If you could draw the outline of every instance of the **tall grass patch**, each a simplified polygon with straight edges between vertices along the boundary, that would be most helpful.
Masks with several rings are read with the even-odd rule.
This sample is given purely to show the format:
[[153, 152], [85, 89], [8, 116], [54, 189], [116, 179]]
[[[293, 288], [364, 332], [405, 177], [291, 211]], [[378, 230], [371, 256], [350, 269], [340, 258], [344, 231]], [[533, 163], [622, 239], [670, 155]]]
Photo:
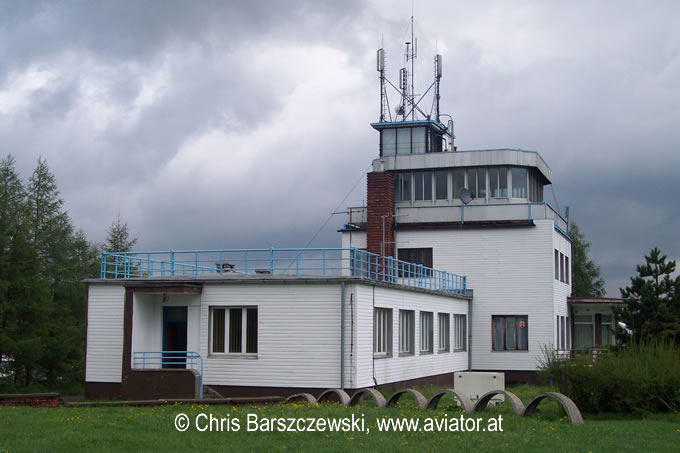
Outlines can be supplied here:
[[611, 349], [594, 361], [589, 354], [577, 355], [570, 359], [561, 358], [554, 352], [545, 350], [541, 373], [545, 379], [551, 379], [561, 392], [567, 395], [576, 403], [580, 410], [591, 413], [610, 412], [640, 414], [656, 412], [680, 412], [680, 347], [674, 343], [659, 341], [648, 341]]

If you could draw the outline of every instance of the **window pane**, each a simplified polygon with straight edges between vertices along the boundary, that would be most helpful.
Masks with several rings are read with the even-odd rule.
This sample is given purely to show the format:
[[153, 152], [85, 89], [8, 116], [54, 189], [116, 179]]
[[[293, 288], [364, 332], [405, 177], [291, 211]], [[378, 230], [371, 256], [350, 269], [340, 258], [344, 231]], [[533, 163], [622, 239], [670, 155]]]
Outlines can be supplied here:
[[212, 348], [212, 352], [219, 353], [225, 352], [225, 309], [213, 309], [213, 329]]
[[493, 317], [493, 350], [505, 350], [504, 343], [505, 334], [504, 323], [504, 318], [500, 317]]
[[555, 279], [558, 280], [559, 280], [559, 254], [558, 250], [554, 250], [554, 259]]
[[455, 199], [459, 198], [460, 194], [460, 189], [464, 188], [464, 183], [465, 171], [461, 169], [453, 170], [453, 198]]
[[446, 200], [448, 197], [447, 190], [448, 176], [448, 172], [445, 170], [440, 170], [435, 172], [436, 197], [437, 200]]
[[518, 322], [518, 336], [517, 349], [522, 350], [528, 350], [528, 318], [525, 316], [517, 318]]
[[449, 351], [450, 325], [449, 318], [449, 314], [439, 313], [438, 318], [438, 328], [439, 336], [438, 349], [441, 351]]
[[414, 182], [415, 200], [423, 200], [423, 172], [414, 172]]
[[498, 169], [499, 177], [499, 197], [508, 197], [508, 169], [503, 167]]
[[593, 344], [593, 328], [592, 324], [580, 324], [576, 323], [574, 327], [574, 348], [578, 350], [582, 350], [592, 348]]
[[498, 182], [498, 169], [493, 167], [489, 169], [489, 185], [491, 193], [491, 197], [497, 198], [500, 197]]
[[247, 311], [247, 326], [246, 353], [257, 353], [258, 323], [258, 317], [256, 308], [248, 308]]
[[486, 187], [486, 169], [482, 168], [476, 170], [477, 174], [477, 198], [486, 198], [487, 194]]
[[424, 172], [423, 183], [423, 192], [424, 194], [423, 199], [426, 200], [432, 200], [432, 172], [428, 171], [429, 172]]
[[425, 127], [417, 127], [412, 129], [412, 153], [425, 153]]
[[475, 196], [476, 198], [477, 190], [477, 171], [474, 169], [469, 169], [467, 172], [467, 186], [466, 186], [470, 191], [474, 199]]
[[565, 256], [565, 282], [569, 285], [570, 277], [569, 258]]
[[239, 308], [235, 309], [229, 309], [229, 353], [238, 353], [242, 352], [242, 309]]
[[564, 350], [565, 348], [565, 330], [566, 326], [565, 322], [565, 318], [564, 316], [560, 316], [561, 329], [560, 330], [560, 349]]
[[397, 128], [397, 154], [406, 154], [411, 153], [411, 128]]
[[381, 131], [382, 137], [382, 151], [383, 155], [394, 155], [396, 152], [396, 133], [395, 129], [385, 129]]
[[527, 198], [527, 168], [522, 168], [512, 167], [512, 197], [517, 198]]
[[516, 340], [516, 324], [515, 317], [506, 317], [506, 337], [505, 335], [506, 343], [506, 350], [513, 350], [517, 349]]
[[601, 327], [601, 344], [603, 345], [607, 345], [611, 344], [611, 335], [610, 324], [602, 324]]

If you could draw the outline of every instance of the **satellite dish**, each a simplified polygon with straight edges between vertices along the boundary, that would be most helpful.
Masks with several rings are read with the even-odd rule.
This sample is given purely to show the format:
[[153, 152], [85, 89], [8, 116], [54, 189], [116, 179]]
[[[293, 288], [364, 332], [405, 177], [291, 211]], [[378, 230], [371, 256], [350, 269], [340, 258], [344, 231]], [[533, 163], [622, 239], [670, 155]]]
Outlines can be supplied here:
[[466, 188], [462, 188], [459, 192], [459, 197], [463, 204], [467, 204], [471, 202], [473, 198], [473, 197], [470, 191]]
[[399, 115], [403, 115], [405, 111], [403, 105], [397, 105], [394, 109], [396, 114]]

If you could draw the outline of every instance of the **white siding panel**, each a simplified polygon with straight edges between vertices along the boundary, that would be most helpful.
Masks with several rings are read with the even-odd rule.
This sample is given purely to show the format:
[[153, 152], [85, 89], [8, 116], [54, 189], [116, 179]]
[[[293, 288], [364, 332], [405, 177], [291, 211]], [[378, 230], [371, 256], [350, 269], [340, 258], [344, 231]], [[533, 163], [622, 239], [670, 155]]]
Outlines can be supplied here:
[[[200, 351], [204, 358], [204, 383], [218, 385], [274, 386], [297, 387], [336, 387], [340, 385], [340, 283], [299, 284], [290, 282], [283, 284], [205, 284], [202, 294], [201, 315], [201, 336]], [[257, 358], [217, 356], [208, 354], [209, 342], [209, 310], [210, 306], [256, 306], [258, 310], [258, 349]]]
[[102, 284], [90, 284], [88, 288], [87, 331], [86, 364], [86, 382], [108, 382], [117, 383], [121, 382], [123, 342], [123, 319], [125, 290], [122, 285]]
[[[453, 322], [453, 314], [467, 314], [468, 306], [467, 301], [444, 296], [403, 289], [366, 285], [355, 285], [358, 298], [356, 322], [357, 342], [357, 354], [356, 365], [357, 373], [356, 388], [374, 385], [373, 376], [380, 385], [400, 381], [459, 371], [467, 369], [467, 352], [437, 352], [438, 327], [437, 313], [449, 313], [451, 326]], [[392, 357], [373, 359], [373, 307], [392, 309]], [[415, 310], [415, 352], [413, 356], [399, 357], [399, 309]], [[420, 311], [432, 312], [434, 324], [433, 340], [434, 344], [434, 353], [420, 354]]]
[[[553, 310], [553, 222], [549, 220], [535, 220], [536, 227], [499, 228], [452, 230], [399, 231], [396, 236], [397, 248], [433, 247], [433, 267], [460, 274], [467, 275], [467, 286], [474, 290], [471, 321], [472, 337], [472, 368], [479, 370], [535, 370], [542, 355], [541, 346], [552, 344], [554, 331]], [[528, 315], [529, 351], [492, 351], [491, 336], [492, 315]]]

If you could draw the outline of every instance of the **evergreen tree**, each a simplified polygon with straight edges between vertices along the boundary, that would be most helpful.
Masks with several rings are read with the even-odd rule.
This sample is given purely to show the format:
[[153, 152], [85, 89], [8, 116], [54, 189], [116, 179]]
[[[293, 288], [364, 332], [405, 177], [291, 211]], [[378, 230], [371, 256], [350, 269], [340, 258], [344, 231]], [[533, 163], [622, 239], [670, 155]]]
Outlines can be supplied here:
[[590, 243], [585, 238], [575, 223], [571, 221], [569, 229], [569, 234], [572, 240], [572, 295], [576, 297], [603, 297], [605, 294], [604, 281], [600, 276], [600, 269], [588, 256], [590, 247]]
[[104, 247], [107, 252], [127, 252], [131, 250], [137, 242], [137, 238], [131, 238], [127, 222], [123, 223], [119, 214], [118, 217], [115, 221], [114, 220], [108, 230], [108, 235]]
[[[667, 261], [667, 257], [661, 254], [659, 249], [653, 248], [649, 256], [645, 256], [645, 264], [637, 266], [638, 276], [631, 277], [631, 285], [620, 291], [624, 301], [624, 308], [615, 309], [617, 318], [626, 325], [635, 341], [644, 340], [655, 338], [669, 339], [680, 344], [680, 276], [672, 278], [671, 274], [675, 271], [676, 265], [675, 261]], [[617, 334], [624, 336], [628, 333], [619, 327]]]

